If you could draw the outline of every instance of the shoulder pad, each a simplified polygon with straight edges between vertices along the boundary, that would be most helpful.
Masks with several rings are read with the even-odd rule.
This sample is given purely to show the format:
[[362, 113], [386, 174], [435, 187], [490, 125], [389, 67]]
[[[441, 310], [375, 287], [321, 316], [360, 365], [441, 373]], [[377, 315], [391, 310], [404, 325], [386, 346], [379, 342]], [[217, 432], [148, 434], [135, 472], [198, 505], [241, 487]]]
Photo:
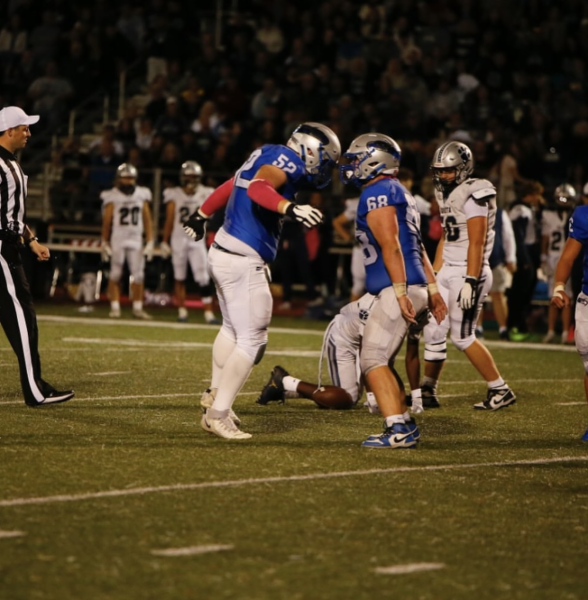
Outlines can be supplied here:
[[476, 202], [480, 204], [487, 203], [491, 198], [496, 196], [496, 190], [493, 184], [489, 181], [485, 179], [469, 179], [466, 183], [470, 186], [468, 190], [469, 196]]

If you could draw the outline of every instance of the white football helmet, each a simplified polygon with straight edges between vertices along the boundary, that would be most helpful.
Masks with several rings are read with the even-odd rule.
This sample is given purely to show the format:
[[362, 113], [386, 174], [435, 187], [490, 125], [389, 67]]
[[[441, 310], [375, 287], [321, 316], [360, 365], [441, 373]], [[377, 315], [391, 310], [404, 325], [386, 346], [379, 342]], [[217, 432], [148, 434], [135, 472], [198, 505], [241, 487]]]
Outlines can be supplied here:
[[195, 189], [202, 178], [203, 172], [201, 167], [196, 161], [186, 161], [181, 165], [180, 180], [181, 187], [189, 187]]
[[[433, 174], [433, 180], [436, 188], [441, 191], [448, 191], [467, 180], [472, 174], [474, 167], [474, 161], [472, 152], [466, 144], [456, 141], [445, 142], [435, 152], [431, 167]], [[442, 178], [439, 177], [440, 172], [448, 172], [453, 170], [456, 176], [452, 179]]]
[[[116, 169], [115, 184], [118, 189], [125, 194], [130, 195], [134, 192], [138, 176], [138, 172], [135, 166], [129, 163], [123, 163]], [[121, 183], [123, 179], [126, 179], [125, 183]]]
[[564, 183], [556, 187], [554, 193], [554, 197], [556, 204], [560, 207], [569, 209], [573, 207], [576, 201], [576, 193], [575, 189], [572, 185], [568, 183]]
[[341, 155], [341, 147], [337, 135], [327, 126], [313, 122], [307, 122], [298, 126], [287, 141], [286, 145], [297, 153], [302, 159], [306, 166], [307, 179], [315, 188], [320, 189], [326, 187], [331, 181], [331, 173]]
[[380, 175], [397, 175], [401, 158], [401, 149], [395, 140], [386, 135], [378, 133], [368, 133], [359, 136], [352, 141], [344, 156], [350, 160], [350, 164], [340, 166], [340, 177], [344, 184], [352, 183], [358, 187]]

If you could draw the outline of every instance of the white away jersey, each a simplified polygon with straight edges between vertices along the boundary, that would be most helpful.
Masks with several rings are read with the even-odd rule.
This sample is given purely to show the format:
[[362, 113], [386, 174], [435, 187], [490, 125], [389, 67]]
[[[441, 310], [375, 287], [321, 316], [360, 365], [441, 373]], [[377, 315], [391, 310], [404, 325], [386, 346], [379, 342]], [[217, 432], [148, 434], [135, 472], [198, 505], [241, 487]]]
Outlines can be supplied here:
[[445, 199], [442, 193], [437, 190], [435, 192], [440, 209], [445, 234], [443, 250], [443, 262], [448, 265], [461, 266], [467, 266], [467, 255], [469, 243], [467, 227], [467, 221], [471, 218], [480, 216], [487, 217], [487, 228], [483, 264], [487, 265], [495, 237], [494, 226], [496, 215], [496, 189], [488, 180], [471, 178], [467, 180], [458, 186]]
[[137, 185], [132, 195], [127, 195], [123, 193], [116, 187], [102, 192], [100, 196], [104, 208], [109, 204], [114, 204], [111, 239], [115, 242], [124, 240], [125, 241], [142, 242], [143, 230], [144, 230], [143, 219], [143, 208], [144, 202], [151, 202], [152, 198], [151, 189]]
[[187, 235], [184, 231], [182, 226], [185, 220], [201, 206], [214, 190], [214, 188], [199, 184], [194, 194], [189, 195], [180, 187], [169, 188], [164, 191], [163, 198], [164, 205], [174, 201], [175, 208], [174, 225], [172, 233], [172, 239], [188, 239]]
[[557, 262], [562, 252], [566, 237], [566, 230], [568, 221], [570, 214], [565, 211], [560, 212], [556, 210], [546, 210], [542, 213], [541, 228], [541, 235], [549, 238], [547, 253], [548, 260], [551, 262]]

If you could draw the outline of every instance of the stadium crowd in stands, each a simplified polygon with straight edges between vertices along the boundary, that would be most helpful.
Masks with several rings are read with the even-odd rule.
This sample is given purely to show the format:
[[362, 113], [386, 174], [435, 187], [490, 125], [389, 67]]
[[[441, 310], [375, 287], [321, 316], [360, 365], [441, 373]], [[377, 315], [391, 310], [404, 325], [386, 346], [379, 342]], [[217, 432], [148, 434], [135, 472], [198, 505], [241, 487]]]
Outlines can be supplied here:
[[[117, 166], [124, 160], [138, 167], [140, 175], [154, 167], [166, 168], [165, 186], [177, 185], [180, 164], [188, 159], [199, 162], [207, 176], [207, 183], [214, 186], [237, 168], [252, 149], [266, 143], [281, 143], [302, 121], [318, 121], [332, 128], [345, 148], [358, 133], [377, 131], [394, 137], [403, 149], [402, 165], [414, 173], [415, 190], [430, 200], [429, 167], [434, 149], [448, 138], [468, 143], [476, 159], [476, 177], [487, 177], [497, 186], [499, 205], [506, 208], [519, 199], [520, 185], [539, 182], [550, 200], [556, 187], [566, 181], [580, 191], [588, 179], [588, 4], [580, 0], [527, 0], [515, 3], [504, 0], [399, 0], [266, 2], [262, 0], [236, 1], [237, 12], [224, 15], [220, 44], [215, 36], [215, 3], [152, 0], [148, 2], [100, 0], [86, 2], [11, 0], [0, 9], [0, 99], [3, 105], [15, 104], [40, 116], [45, 127], [56, 129], [66, 121], [67, 111], [97, 89], [114, 89], [121, 71], [136, 63], [141, 64], [141, 92], [127, 99], [123, 119], [107, 126], [94, 148], [83, 148], [77, 139], [64, 140], [57, 160], [64, 172], [57, 193], [94, 210], [87, 198], [98, 198], [100, 191], [110, 186]], [[343, 187], [334, 183], [324, 211], [333, 215], [343, 211]]]

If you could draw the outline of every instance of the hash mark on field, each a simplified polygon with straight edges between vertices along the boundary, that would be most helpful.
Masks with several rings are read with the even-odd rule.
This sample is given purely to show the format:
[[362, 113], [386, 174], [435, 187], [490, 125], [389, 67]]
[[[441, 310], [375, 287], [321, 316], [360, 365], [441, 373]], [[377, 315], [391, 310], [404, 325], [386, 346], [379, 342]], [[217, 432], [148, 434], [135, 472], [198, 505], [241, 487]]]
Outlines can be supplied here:
[[21, 531], [0, 531], [0, 539], [4, 539], [11, 538], [20, 537], [25, 535], [25, 533]]
[[132, 373], [132, 371], [109, 371], [105, 372], [89, 373], [89, 375], [98, 376], [106, 376], [119, 375]]
[[157, 550], [151, 550], [151, 554], [157, 556], [173, 557], [184, 556], [189, 556], [215, 552], [230, 550], [235, 547], [232, 545], [224, 545], [218, 544], [216, 545], [209, 545], [193, 546], [181, 548], [173, 548]]
[[583, 401], [579, 402], [566, 402], [554, 403], [554, 405], [559, 406], [582, 406], [586, 405], [586, 401]]
[[436, 570], [444, 568], [446, 564], [440, 563], [411, 563], [413, 564], [408, 564], [385, 567], [379, 567], [373, 570], [376, 574], [391, 575], [405, 574], [425, 571]]
[[588, 461], [588, 456], [569, 456], [552, 458], [497, 462], [436, 465], [428, 465], [412, 467], [398, 467], [312, 474], [277, 477], [254, 478], [235, 480], [206, 482], [186, 484], [177, 484], [113, 490], [98, 492], [23, 498], [17, 498], [0, 500], [0, 507], [45, 504], [127, 496], [144, 494], [217, 488], [236, 487], [248, 485], [304, 481], [359, 476], [419, 472], [449, 471], [464, 469], [518, 466], [527, 466]]

